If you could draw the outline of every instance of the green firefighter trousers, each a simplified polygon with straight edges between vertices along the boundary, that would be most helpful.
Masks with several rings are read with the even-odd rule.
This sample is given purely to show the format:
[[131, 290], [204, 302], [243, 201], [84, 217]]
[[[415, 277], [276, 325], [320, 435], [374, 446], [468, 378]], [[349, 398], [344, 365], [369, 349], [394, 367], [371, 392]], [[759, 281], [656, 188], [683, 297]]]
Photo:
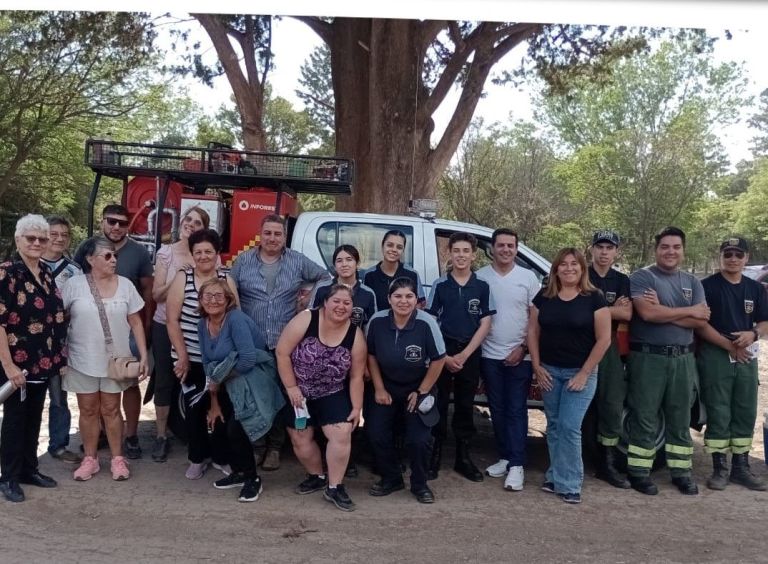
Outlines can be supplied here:
[[598, 433], [597, 438], [599, 443], [605, 446], [614, 446], [618, 444], [622, 428], [622, 417], [627, 390], [627, 379], [624, 364], [621, 360], [616, 343], [613, 339], [609, 348], [599, 365], [598, 374], [597, 395]]
[[630, 431], [627, 462], [629, 474], [633, 476], [646, 476], [650, 474], [655, 456], [655, 441], [660, 421], [659, 412], [663, 412], [665, 424], [665, 451], [668, 465], [672, 476], [691, 476], [693, 444], [690, 434], [690, 412], [696, 379], [695, 356], [691, 353], [674, 356], [631, 351], [628, 360], [629, 382], [627, 399], [630, 411]]
[[728, 353], [724, 349], [705, 342], [701, 348], [697, 361], [701, 385], [702, 400], [706, 409], [707, 419], [704, 439], [707, 452], [727, 453], [730, 449], [734, 454], [748, 453], [751, 448], [753, 433], [757, 414], [758, 368], [756, 359], [746, 364], [730, 362]]

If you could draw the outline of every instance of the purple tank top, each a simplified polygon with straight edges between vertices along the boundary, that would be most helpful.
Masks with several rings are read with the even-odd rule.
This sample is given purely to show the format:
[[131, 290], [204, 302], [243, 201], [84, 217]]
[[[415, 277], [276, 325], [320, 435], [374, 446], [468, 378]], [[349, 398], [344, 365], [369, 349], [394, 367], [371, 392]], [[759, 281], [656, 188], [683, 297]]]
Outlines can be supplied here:
[[340, 345], [333, 347], [327, 346], [319, 340], [319, 321], [320, 309], [313, 309], [311, 313], [310, 323], [302, 340], [290, 355], [298, 387], [306, 399], [318, 399], [341, 391], [346, 383], [351, 365], [351, 352], [356, 332], [356, 326], [352, 323]]

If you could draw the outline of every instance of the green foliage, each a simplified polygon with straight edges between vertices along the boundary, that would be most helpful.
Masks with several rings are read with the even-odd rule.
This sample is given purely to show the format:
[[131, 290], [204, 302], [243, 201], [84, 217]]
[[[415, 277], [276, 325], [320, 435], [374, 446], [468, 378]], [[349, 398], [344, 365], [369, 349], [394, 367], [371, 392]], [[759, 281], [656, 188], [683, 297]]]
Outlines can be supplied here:
[[735, 232], [743, 235], [751, 241], [753, 247], [750, 260], [757, 262], [768, 260], [768, 207], [766, 203], [768, 199], [768, 157], [763, 157], [756, 162], [754, 175], [752, 177], [746, 192], [739, 196], [734, 206], [735, 226]]
[[313, 127], [315, 135], [320, 139], [323, 154], [331, 155], [335, 153], [335, 103], [332, 80], [331, 61], [331, 55], [329, 47], [324, 43], [312, 52], [309, 57], [301, 66], [299, 84], [303, 87], [295, 91], [297, 96], [304, 102], [310, 123]]
[[768, 156], [768, 89], [764, 89], [760, 95], [760, 106], [758, 112], [749, 121], [750, 126], [759, 131], [753, 139], [753, 146], [752, 151], [755, 156]]
[[572, 211], [559, 195], [562, 189], [553, 174], [557, 161], [546, 139], [539, 138], [533, 124], [518, 122], [506, 129], [496, 124], [487, 127], [482, 120], [476, 120], [471, 125], [460, 146], [457, 157], [443, 176], [439, 185], [439, 192], [445, 214], [461, 221], [490, 226], [514, 226], [522, 241], [533, 237], [547, 224], [561, 219]]
[[651, 240], [654, 233], [669, 224], [692, 229], [696, 224], [696, 209], [706, 196], [722, 188], [720, 177], [726, 164], [723, 149], [716, 135], [718, 127], [734, 121], [740, 107], [748, 101], [741, 96], [745, 84], [740, 68], [733, 64], [713, 65], [710, 55], [695, 42], [662, 43], [655, 51], [612, 62], [611, 80], [599, 86], [584, 78], [573, 78], [574, 88], [566, 95], [541, 98], [539, 117], [555, 129], [571, 156], [557, 168], [556, 176], [567, 187], [570, 198], [586, 210], [580, 221], [588, 230], [611, 225], [619, 230], [627, 244], [625, 256], [633, 268], [646, 264], [652, 256]]

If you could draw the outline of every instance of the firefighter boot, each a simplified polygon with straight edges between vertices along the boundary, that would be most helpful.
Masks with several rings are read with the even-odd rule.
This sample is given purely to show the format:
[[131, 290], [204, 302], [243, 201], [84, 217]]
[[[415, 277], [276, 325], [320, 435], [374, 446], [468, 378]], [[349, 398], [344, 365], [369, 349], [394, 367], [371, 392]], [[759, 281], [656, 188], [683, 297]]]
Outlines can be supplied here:
[[690, 476], [677, 476], [672, 478], [672, 482], [678, 489], [682, 494], [687, 495], [698, 495], [699, 492], [696, 484]]
[[760, 491], [764, 491], [768, 488], [762, 480], [751, 473], [748, 460], [748, 453], [742, 453], [740, 454], [733, 454], [732, 459], [732, 467], [730, 475], [730, 481], [741, 485], [751, 490]]
[[602, 467], [597, 474], [597, 477], [604, 480], [616, 488], [627, 489], [631, 487], [629, 480], [620, 473], [616, 466], [618, 456], [617, 449], [611, 446], [605, 446], [603, 456]]
[[727, 454], [714, 452], [712, 455], [713, 465], [713, 473], [707, 482], [707, 488], [714, 490], [724, 490], [728, 483], [728, 477]]
[[483, 474], [475, 465], [469, 457], [469, 441], [465, 440], [457, 440], [456, 447], [456, 459], [455, 461], [454, 470], [469, 480], [475, 482], [479, 482], [483, 481]]
[[631, 476], [630, 474], [629, 479], [632, 488], [641, 493], [648, 495], [654, 495], [658, 494], [658, 488], [649, 476]]
[[432, 480], [437, 479], [441, 462], [442, 454], [442, 439], [435, 438], [433, 442], [429, 465], [427, 473], [427, 480]]

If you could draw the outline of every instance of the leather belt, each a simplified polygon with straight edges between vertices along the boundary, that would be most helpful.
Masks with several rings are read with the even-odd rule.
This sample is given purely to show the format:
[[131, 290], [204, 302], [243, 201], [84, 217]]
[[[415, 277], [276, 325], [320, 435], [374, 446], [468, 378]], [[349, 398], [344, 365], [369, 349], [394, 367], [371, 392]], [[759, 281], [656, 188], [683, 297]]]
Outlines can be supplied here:
[[654, 345], [638, 343], [630, 343], [630, 351], [641, 352], [674, 357], [679, 356], [693, 352], [693, 347], [689, 345]]

